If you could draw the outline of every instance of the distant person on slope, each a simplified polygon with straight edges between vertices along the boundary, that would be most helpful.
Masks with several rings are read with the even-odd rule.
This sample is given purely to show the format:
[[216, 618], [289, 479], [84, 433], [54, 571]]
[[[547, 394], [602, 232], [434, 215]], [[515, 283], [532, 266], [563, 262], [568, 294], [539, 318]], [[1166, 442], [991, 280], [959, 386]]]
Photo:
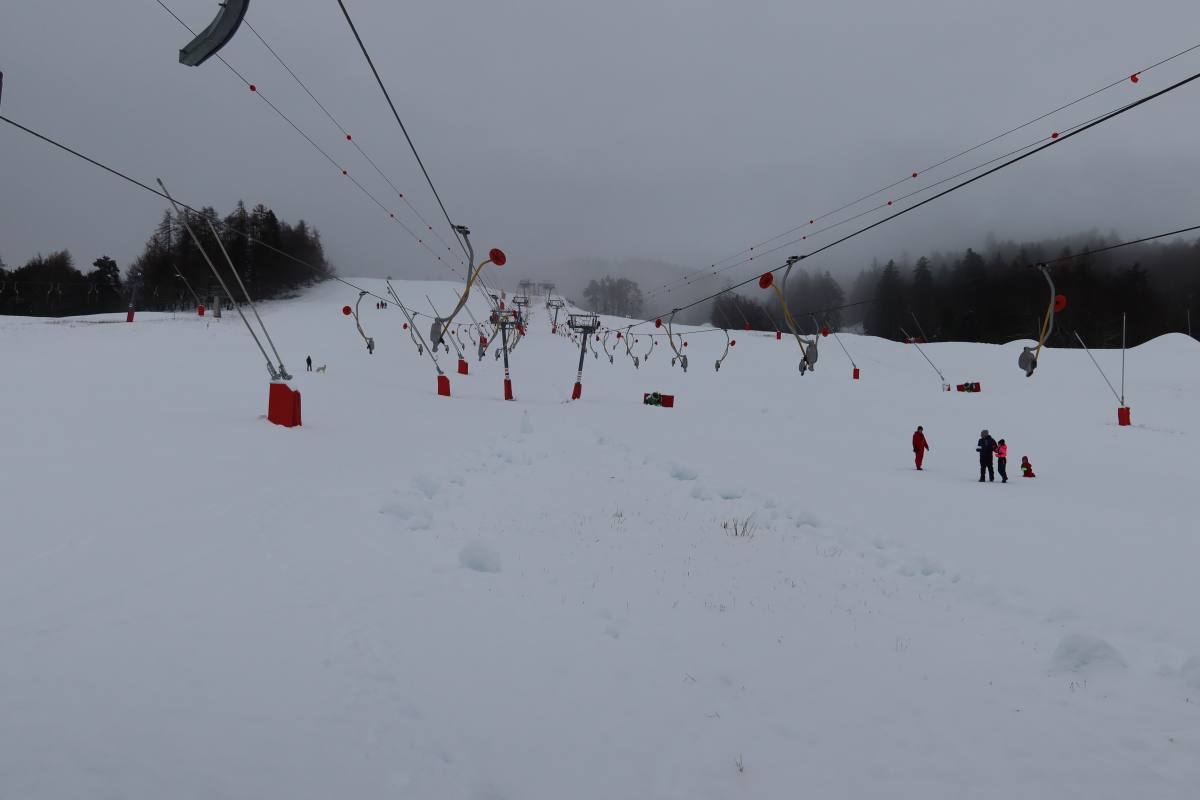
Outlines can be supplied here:
[[1033, 471], [1031, 463], [1029, 460], [1028, 456], [1023, 456], [1022, 459], [1021, 466], [1023, 477], [1028, 478], [1035, 478], [1036, 476]]
[[1008, 479], [1006, 470], [1007, 466], [1007, 459], [1008, 449], [1005, 439], [999, 439], [996, 451], [997, 463], [997, 468], [1004, 484]]
[[311, 372], [313, 368], [312, 365], [312, 361], [311, 356], [307, 356], [306, 359], [307, 372]]
[[993, 457], [997, 447], [997, 443], [990, 435], [987, 429], [981, 431], [977, 446], [977, 452], [979, 456], [980, 466], [980, 475], [979, 482], [984, 482], [985, 471], [987, 473], [989, 481], [994, 482], [994, 476]]
[[925, 451], [931, 449], [923, 432], [923, 426], [918, 426], [912, 437], [912, 444], [915, 457], [915, 465], [917, 470], [922, 470], [923, 459]]

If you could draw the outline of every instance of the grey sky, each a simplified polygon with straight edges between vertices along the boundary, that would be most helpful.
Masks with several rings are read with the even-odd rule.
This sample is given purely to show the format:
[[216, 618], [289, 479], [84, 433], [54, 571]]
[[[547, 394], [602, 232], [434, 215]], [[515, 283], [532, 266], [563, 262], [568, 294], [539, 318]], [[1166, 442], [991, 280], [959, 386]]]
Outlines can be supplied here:
[[[453, 217], [473, 227], [477, 247], [503, 246], [509, 254], [511, 278], [565, 269], [577, 259], [646, 259], [699, 268], [1199, 41], [1200, 6], [1195, 3], [1037, 0], [813, 3], [646, 0], [494, 2], [346, 0]], [[227, 211], [237, 199], [267, 203], [288, 219], [304, 218], [318, 226], [341, 275], [434, 275], [433, 260], [216, 60], [195, 69], [178, 65], [175, 53], [189, 35], [152, 0], [34, 2], [6, 2], [0, 13], [0, 68], [7, 76], [1, 112], [148, 181], [161, 175], [183, 200]], [[1194, 84], [832, 252], [816, 265], [840, 270], [894, 255], [960, 247], [986, 237], [1033, 237], [1093, 228], [1133, 236], [1200, 222], [1199, 86]], [[127, 267], [164, 209], [160, 201], [0, 124], [0, 257], [13, 267], [37, 252], [68, 247], [82, 265], [107, 252]], [[450, 237], [333, 0], [252, 0], [248, 17], [446, 239]], [[245, 27], [222, 54], [404, 220], [419, 224]], [[1144, 95], [1200, 68], [1200, 50], [959, 162], [966, 166]], [[168, 0], [168, 5], [199, 29], [215, 14], [216, 0]]]

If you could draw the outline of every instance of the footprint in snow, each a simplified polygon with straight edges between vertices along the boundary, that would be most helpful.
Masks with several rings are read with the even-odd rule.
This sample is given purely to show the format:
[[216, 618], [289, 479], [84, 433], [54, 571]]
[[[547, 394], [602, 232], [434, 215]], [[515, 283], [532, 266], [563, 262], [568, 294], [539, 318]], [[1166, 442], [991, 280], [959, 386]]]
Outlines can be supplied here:
[[431, 499], [440, 491], [441, 483], [437, 478], [427, 474], [419, 474], [412, 479], [411, 484], [414, 488], [428, 499]]
[[429, 511], [423, 506], [406, 503], [393, 503], [382, 506], [379, 513], [394, 517], [410, 530], [426, 530], [432, 528], [433, 518]]

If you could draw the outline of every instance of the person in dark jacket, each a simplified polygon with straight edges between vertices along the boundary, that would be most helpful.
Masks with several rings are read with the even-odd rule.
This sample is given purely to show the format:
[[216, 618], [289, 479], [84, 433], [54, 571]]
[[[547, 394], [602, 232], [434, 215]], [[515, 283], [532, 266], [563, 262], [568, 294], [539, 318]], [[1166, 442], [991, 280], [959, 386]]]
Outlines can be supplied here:
[[312, 361], [311, 356], [307, 356], [306, 359], [307, 371], [311, 372], [312, 370]]
[[988, 430], [984, 429], [977, 444], [977, 451], [979, 455], [980, 465], [980, 475], [979, 482], [984, 482], [985, 471], [988, 476], [989, 481], [994, 482], [994, 474], [993, 457], [998, 445], [993, 437], [990, 436]]
[[912, 442], [915, 458], [915, 465], [917, 470], [922, 470], [922, 465], [925, 451], [930, 449], [926, 438], [923, 432], [923, 426], [918, 426], [912, 437]]

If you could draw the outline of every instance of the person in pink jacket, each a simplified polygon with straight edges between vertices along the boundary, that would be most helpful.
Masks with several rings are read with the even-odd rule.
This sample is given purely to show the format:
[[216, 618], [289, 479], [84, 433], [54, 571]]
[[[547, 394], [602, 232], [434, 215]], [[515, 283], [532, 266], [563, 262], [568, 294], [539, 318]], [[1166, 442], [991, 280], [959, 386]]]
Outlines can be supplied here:
[[1008, 479], [1006, 470], [1007, 464], [1007, 445], [1004, 438], [999, 440], [996, 450], [998, 472], [1002, 478], [1002, 482], [1006, 483]]

